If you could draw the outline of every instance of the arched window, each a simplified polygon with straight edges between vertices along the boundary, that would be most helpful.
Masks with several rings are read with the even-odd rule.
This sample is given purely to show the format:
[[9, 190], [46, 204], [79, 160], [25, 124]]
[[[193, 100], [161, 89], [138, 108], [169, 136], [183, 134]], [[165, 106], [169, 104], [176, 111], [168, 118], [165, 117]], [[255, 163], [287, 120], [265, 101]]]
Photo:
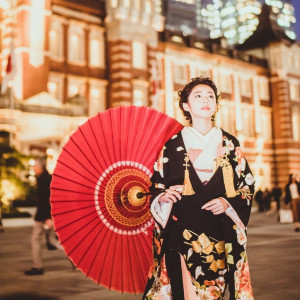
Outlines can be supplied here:
[[104, 38], [103, 33], [101, 30], [97, 29], [92, 29], [90, 33], [89, 42], [89, 65], [93, 67], [104, 67], [105, 61], [105, 53]]
[[78, 24], [78, 26], [75, 22], [75, 24], [70, 24], [68, 35], [68, 60], [70, 63], [79, 64], [81, 65], [85, 63], [85, 54], [84, 49], [85, 51], [85, 45], [84, 32], [83, 27]]
[[132, 44], [132, 62], [133, 68], [140, 69], [146, 69], [147, 65], [147, 54], [146, 45], [144, 42], [140, 41], [133, 41]]
[[63, 25], [61, 21], [55, 19], [51, 21], [49, 33], [49, 45], [50, 57], [55, 60], [62, 60], [63, 58]]

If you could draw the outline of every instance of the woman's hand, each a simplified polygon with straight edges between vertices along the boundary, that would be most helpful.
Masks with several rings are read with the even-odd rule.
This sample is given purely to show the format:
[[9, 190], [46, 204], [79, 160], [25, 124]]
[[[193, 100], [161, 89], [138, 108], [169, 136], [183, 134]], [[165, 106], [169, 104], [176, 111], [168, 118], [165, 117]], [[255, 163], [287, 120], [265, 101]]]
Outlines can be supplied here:
[[45, 220], [43, 225], [46, 230], [47, 230], [53, 227], [53, 223], [52, 219], [47, 219]]
[[171, 186], [167, 189], [165, 191], [160, 197], [158, 200], [158, 202], [163, 203], [174, 203], [181, 199], [181, 194], [183, 191], [183, 185], [173, 185], [175, 186]]
[[212, 212], [214, 215], [218, 215], [224, 213], [227, 209], [229, 206], [228, 202], [223, 198], [222, 197], [218, 197], [220, 198], [213, 199], [208, 202], [202, 206], [202, 209], [208, 210]]

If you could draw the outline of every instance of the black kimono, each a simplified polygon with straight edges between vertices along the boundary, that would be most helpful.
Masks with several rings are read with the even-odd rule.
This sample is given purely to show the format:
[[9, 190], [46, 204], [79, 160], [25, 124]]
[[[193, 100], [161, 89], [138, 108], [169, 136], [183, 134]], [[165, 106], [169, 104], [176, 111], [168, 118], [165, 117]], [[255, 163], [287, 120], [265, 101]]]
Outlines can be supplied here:
[[[253, 295], [250, 280], [248, 262], [246, 252], [246, 227], [250, 216], [252, 196], [254, 191], [254, 179], [236, 138], [222, 130], [222, 143], [217, 160], [217, 169], [207, 183], [203, 183], [199, 178], [191, 161], [187, 165], [185, 158], [187, 153], [181, 132], [176, 135], [166, 143], [154, 167], [155, 171], [151, 180], [152, 184], [153, 199], [169, 186], [186, 184], [186, 168], [188, 171], [189, 179], [193, 192], [189, 195], [183, 195], [181, 200], [174, 203], [165, 226], [157, 222], [153, 233], [153, 264], [149, 272], [149, 278], [143, 299], [222, 299], [227, 285], [229, 287], [230, 299], [253, 299]], [[207, 202], [217, 197], [223, 197], [230, 205], [226, 212], [216, 216], [212, 212], [200, 208]], [[188, 296], [186, 278], [190, 281], [189, 286], [193, 288], [193, 297]]]

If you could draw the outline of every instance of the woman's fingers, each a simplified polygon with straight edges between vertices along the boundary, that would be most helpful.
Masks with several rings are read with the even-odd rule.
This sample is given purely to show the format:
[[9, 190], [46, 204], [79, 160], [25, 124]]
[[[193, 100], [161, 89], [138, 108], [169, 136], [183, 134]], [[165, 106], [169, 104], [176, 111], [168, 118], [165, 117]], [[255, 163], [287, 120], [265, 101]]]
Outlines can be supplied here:
[[208, 202], [202, 206], [202, 209], [208, 210], [212, 212], [213, 214], [217, 215], [225, 212], [229, 205], [228, 204], [226, 200], [222, 198], [216, 198], [218, 199], [214, 199]]
[[161, 202], [176, 202], [182, 198], [181, 194], [183, 190], [183, 185], [173, 185], [175, 186], [170, 186], [169, 188], [165, 190], [165, 192], [160, 198], [158, 201]]
[[216, 215], [220, 214], [224, 212], [223, 209], [218, 207], [219, 208], [212, 209], [211, 212], [215, 215]]
[[159, 198], [158, 202], [165, 203], [172, 203], [174, 202], [170, 199], [162, 196], [162, 197]]
[[175, 186], [170, 186], [169, 188], [170, 190], [174, 190], [180, 193], [184, 192], [183, 191], [184, 186], [182, 185], [173, 185]]
[[214, 212], [214, 211], [211, 212], [215, 215], [218, 215], [223, 213], [223, 211], [219, 210]]
[[172, 195], [168, 195], [169, 199], [171, 199], [171, 201], [175, 202], [173, 203], [177, 202], [177, 200], [176, 196], [175, 196], [171, 194]]
[[208, 202], [202, 206], [202, 209], [211, 210], [211, 209], [215, 208], [215, 207], [217, 204], [217, 202], [215, 198], [214, 200], [212, 200]]
[[173, 203], [177, 202], [177, 198], [173, 195], [169, 193], [164, 193], [159, 199], [158, 201], [161, 202], [175, 202]]
[[181, 195], [178, 191], [170, 189], [167, 189], [166, 192], [166, 194], [170, 195], [174, 195], [178, 200], [181, 200]]

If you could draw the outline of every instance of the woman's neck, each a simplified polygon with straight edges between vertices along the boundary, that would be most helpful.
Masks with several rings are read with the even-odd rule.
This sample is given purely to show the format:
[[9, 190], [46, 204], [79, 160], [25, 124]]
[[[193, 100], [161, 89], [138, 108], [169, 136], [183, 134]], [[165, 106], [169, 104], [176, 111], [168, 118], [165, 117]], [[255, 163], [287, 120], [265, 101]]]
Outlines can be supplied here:
[[203, 135], [206, 135], [213, 127], [213, 125], [210, 119], [194, 119], [193, 122], [192, 127], [198, 131]]

